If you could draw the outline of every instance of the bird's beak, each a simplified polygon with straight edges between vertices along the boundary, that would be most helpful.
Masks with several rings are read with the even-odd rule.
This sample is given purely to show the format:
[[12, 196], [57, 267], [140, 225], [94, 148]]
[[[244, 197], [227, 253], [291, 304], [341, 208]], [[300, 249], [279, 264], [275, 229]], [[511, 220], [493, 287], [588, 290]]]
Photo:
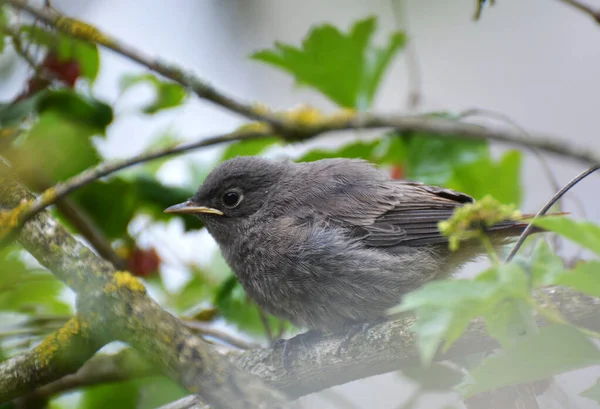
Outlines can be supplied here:
[[194, 214], [198, 213], [211, 214], [222, 216], [224, 214], [220, 210], [208, 207], [198, 205], [189, 199], [188, 201], [178, 204], [171, 206], [164, 210], [165, 213], [182, 214]]

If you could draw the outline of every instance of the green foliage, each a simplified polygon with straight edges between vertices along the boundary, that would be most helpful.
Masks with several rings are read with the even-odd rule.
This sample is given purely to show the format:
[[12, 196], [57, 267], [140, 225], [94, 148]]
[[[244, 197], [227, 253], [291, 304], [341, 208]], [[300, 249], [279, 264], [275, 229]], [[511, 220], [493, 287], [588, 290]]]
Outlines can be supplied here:
[[561, 217], [551, 216], [536, 219], [533, 223], [537, 226], [559, 234], [583, 247], [588, 249], [600, 255], [600, 226], [586, 221], [576, 221], [569, 217], [563, 216]]
[[489, 158], [489, 150], [487, 141], [478, 141], [468, 140], [452, 136], [435, 136], [420, 132], [416, 132], [403, 137], [406, 154], [406, 178], [419, 180], [425, 183], [435, 185], [447, 185], [455, 175], [455, 169]]
[[572, 370], [600, 363], [600, 351], [586, 336], [572, 326], [564, 325], [554, 325], [540, 328], [538, 333], [525, 337], [510, 347], [485, 360], [481, 366], [472, 370], [469, 376], [459, 389], [466, 397], [505, 386], [534, 381]]
[[138, 403], [141, 394], [140, 387], [136, 381], [131, 380], [117, 383], [102, 384], [87, 388], [84, 392], [78, 407], [84, 409], [103, 409], [109, 407], [112, 409], [128, 409], [138, 407]]
[[386, 46], [381, 48], [371, 44], [377, 23], [375, 17], [370, 17], [355, 23], [347, 35], [328, 24], [314, 27], [302, 42], [302, 47], [298, 48], [287, 44], [275, 43], [275, 50], [264, 50], [254, 53], [250, 58], [272, 65], [293, 75], [298, 85], [307, 86], [317, 89], [339, 106], [364, 110], [370, 107], [384, 73], [395, 55], [405, 45], [406, 37], [402, 32], [391, 33]]
[[9, 246], [0, 249], [0, 266], [2, 266], [2, 274], [0, 274], [0, 312], [6, 312], [46, 314], [67, 314], [71, 312], [71, 308], [58, 297], [66, 287], [47, 271], [29, 267], [21, 260], [20, 253], [21, 249], [16, 246]]
[[264, 138], [234, 142], [228, 145], [222, 155], [220, 160], [223, 161], [234, 158], [238, 156], [254, 156], [259, 154], [269, 147], [271, 147], [280, 143], [280, 139], [275, 137]]
[[96, 78], [100, 67], [100, 61], [99, 52], [97, 46], [80, 40], [74, 39], [59, 32], [45, 29], [39, 26], [24, 25], [20, 27], [20, 31], [26, 41], [43, 47], [49, 50], [55, 50], [60, 61], [76, 60], [79, 65], [81, 76], [93, 82]]
[[166, 109], [180, 106], [185, 100], [187, 94], [184, 88], [180, 85], [169, 81], [165, 81], [158, 79], [155, 75], [149, 74], [138, 74], [134, 75], [126, 75], [122, 77], [120, 84], [120, 89], [122, 93], [134, 86], [144, 83], [152, 86], [155, 94], [153, 100], [142, 108], [142, 112], [146, 114], [154, 114]]
[[480, 199], [486, 195], [490, 195], [501, 202], [508, 204], [520, 204], [522, 199], [522, 190], [520, 176], [522, 157], [521, 152], [512, 150], [507, 152], [496, 162], [489, 154], [471, 163], [458, 166], [454, 168], [454, 175], [445, 186], [470, 194], [476, 199]]
[[[80, 95], [71, 90], [59, 90], [44, 93], [36, 101], [35, 108], [39, 114], [39, 118], [27, 132], [8, 148], [5, 154], [15, 166], [19, 173], [30, 186], [44, 186], [51, 183], [68, 178], [86, 169], [99, 163], [101, 158], [91, 140], [92, 136], [103, 135], [108, 125], [112, 120], [112, 110], [108, 105]], [[39, 163], [45, 164], [41, 173]]]

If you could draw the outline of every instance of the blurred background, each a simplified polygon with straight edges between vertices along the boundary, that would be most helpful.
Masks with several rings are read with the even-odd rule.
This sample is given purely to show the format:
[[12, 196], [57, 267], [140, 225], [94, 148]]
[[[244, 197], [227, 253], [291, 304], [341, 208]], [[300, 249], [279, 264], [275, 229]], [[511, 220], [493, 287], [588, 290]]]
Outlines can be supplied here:
[[[313, 89], [297, 87], [291, 76], [248, 58], [255, 51], [272, 47], [275, 41], [298, 45], [313, 25], [329, 23], [346, 32], [354, 22], [369, 16], [377, 16], [376, 42], [384, 43], [392, 31], [405, 30], [410, 41], [392, 62], [371, 108], [378, 112], [399, 113], [441, 111], [457, 113], [474, 108], [504, 115], [532, 135], [550, 135], [599, 150], [597, 110], [600, 91], [600, 27], [591, 18], [556, 0], [498, 0], [495, 6], [484, 10], [479, 21], [474, 21], [475, 1], [391, 0], [174, 0], [54, 0], [53, 5], [63, 13], [85, 20], [142, 51], [187, 68], [227, 94], [245, 101], [259, 101], [277, 109], [290, 109], [306, 103], [332, 113], [337, 107]], [[139, 107], [153, 99], [153, 88], [144, 84], [122, 92], [122, 75], [148, 72], [141, 66], [111, 51], [101, 49], [101, 68], [93, 86], [93, 96], [113, 106], [115, 119], [106, 130], [106, 137], [94, 141], [105, 158], [124, 158], [141, 152], [160, 139], [195, 140], [227, 132], [244, 123], [244, 119], [191, 95], [180, 107], [149, 116], [139, 112]], [[185, 290], [198, 270], [226, 270], [209, 235], [202, 231], [186, 231], [183, 219], [174, 218], [157, 221], [142, 213], [133, 218], [128, 228], [140, 249], [155, 249], [161, 261], [160, 275], [165, 286], [174, 296]], [[334, 388], [334, 392], [353, 402], [356, 408], [400, 408], [416, 387], [396, 373], [365, 379]], [[162, 162], [156, 177], [166, 186], [188, 190], [195, 188], [217, 161], [225, 148], [221, 146], [193, 152]], [[523, 198], [520, 208], [533, 213], [553, 194], [554, 188], [537, 157], [525, 151], [522, 168]], [[31, 70], [9, 50], [0, 56], [0, 99], [6, 101], [21, 93]], [[598, 182], [593, 177], [580, 184], [566, 202], [568, 210], [597, 222], [600, 218]], [[598, 407], [593, 401], [575, 396], [594, 381], [594, 368], [559, 376], [560, 383], [580, 409]], [[302, 146], [269, 149], [266, 155], [297, 157], [309, 148], [333, 146], [354, 135], [323, 137]], [[557, 181], [562, 185], [582, 170], [582, 165], [546, 155]], [[415, 407], [436, 408], [451, 404], [460, 407], [454, 394], [427, 394]], [[299, 399], [302, 408], [338, 408], [331, 395], [318, 394]], [[477, 115], [473, 121], [509, 129], [512, 125], [487, 115]], [[218, 325], [249, 340], [253, 336], [221, 320]], [[81, 393], [61, 398], [55, 405], [76, 406]], [[165, 303], [169, 297], [150, 282], [155, 297]], [[461, 274], [471, 274], [480, 270], [484, 262], [470, 266]], [[506, 148], [495, 144], [491, 150], [499, 156]], [[357, 137], [367, 139], [372, 132], [364, 132]], [[584, 204], [581, 210], [574, 198]]]

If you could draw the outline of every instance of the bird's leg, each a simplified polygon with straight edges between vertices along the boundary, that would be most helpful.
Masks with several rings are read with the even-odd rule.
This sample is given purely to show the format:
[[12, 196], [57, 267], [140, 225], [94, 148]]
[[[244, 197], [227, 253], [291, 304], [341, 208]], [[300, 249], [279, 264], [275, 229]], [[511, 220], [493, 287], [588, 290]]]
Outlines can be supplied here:
[[310, 342], [317, 338], [321, 335], [318, 331], [314, 330], [310, 330], [306, 332], [299, 334], [294, 337], [289, 339], [285, 339], [281, 338], [276, 340], [273, 344], [273, 348], [278, 348], [279, 346], [283, 346], [282, 358], [282, 362], [285, 370], [288, 371], [290, 367], [289, 355], [291, 351], [292, 343], [299, 343], [303, 347], [307, 347], [309, 342]]

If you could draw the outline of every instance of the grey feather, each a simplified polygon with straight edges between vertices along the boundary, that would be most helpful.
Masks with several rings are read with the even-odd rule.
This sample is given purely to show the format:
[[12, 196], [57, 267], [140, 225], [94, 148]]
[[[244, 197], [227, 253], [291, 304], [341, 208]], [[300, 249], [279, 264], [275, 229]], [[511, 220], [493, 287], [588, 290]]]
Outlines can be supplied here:
[[[224, 215], [199, 213], [211, 235], [215, 238], [226, 260], [237, 276], [250, 297], [271, 314], [288, 319], [298, 325], [325, 332], [341, 330], [348, 323], [373, 320], [384, 317], [387, 309], [399, 303], [403, 295], [430, 280], [450, 274], [462, 264], [476, 257], [482, 251], [476, 246], [466, 246], [462, 252], [452, 253], [448, 252], [446, 241], [437, 228], [438, 222], [447, 219], [457, 207], [474, 200], [463, 193], [413, 182], [393, 180], [364, 160], [330, 159], [307, 163], [279, 162], [253, 157], [239, 157], [223, 163], [213, 170], [191, 200], [194, 204], [220, 210]], [[222, 196], [230, 191], [240, 192], [242, 199], [237, 206], [227, 207]], [[500, 230], [516, 226], [512, 221], [493, 227]]]

